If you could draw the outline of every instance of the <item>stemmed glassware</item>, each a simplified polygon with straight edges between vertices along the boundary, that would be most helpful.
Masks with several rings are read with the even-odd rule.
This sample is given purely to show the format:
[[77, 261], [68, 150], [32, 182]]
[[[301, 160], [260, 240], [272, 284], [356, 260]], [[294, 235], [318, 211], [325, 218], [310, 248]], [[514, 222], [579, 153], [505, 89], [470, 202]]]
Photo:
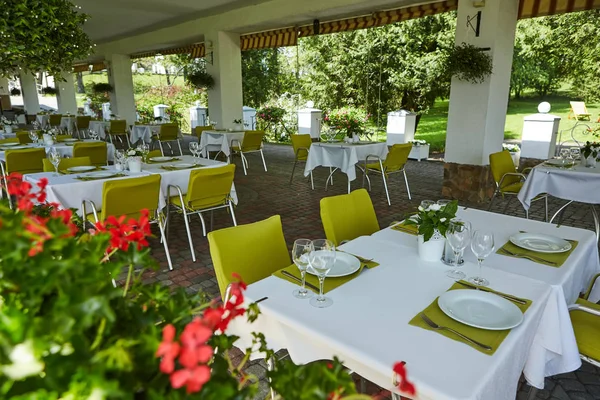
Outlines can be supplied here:
[[580, 159], [580, 148], [574, 147], [570, 149], [571, 158], [572, 157], [574, 161]]
[[61, 154], [55, 149], [57, 148], [52, 147], [49, 152], [48, 154], [48, 158], [55, 169], [55, 173], [54, 176], [59, 176], [58, 168], [62, 158]]
[[423, 209], [427, 209], [428, 208], [432, 205], [435, 204], [435, 201], [431, 200], [425, 200], [421, 201], [420, 205]]
[[126, 169], [125, 168], [124, 165], [126, 161], [126, 157], [125, 153], [121, 150], [119, 149], [115, 149], [115, 156], [114, 154], [115, 160], [115, 167], [118, 171], [122, 171]]
[[90, 130], [89, 133], [90, 138], [95, 141], [99, 140], [99, 137], [98, 133], [94, 130]]
[[210, 124], [213, 128], [213, 129], [217, 130], [217, 125], [218, 125], [217, 121], [213, 120], [212, 120], [209, 122]]
[[189, 143], [189, 148], [191, 153], [193, 157], [197, 157], [198, 155], [199, 143], [193, 141]]
[[471, 245], [471, 250], [477, 258], [479, 267], [479, 276], [469, 278], [469, 282], [479, 286], [488, 286], [490, 282], [482, 277], [482, 263], [493, 251], [495, 247], [494, 242], [494, 236], [492, 232], [483, 230], [476, 230], [473, 234]]
[[315, 307], [320, 308], [330, 307], [333, 303], [333, 300], [323, 295], [323, 288], [325, 277], [332, 267], [334, 265], [336, 257], [335, 246], [332, 242], [326, 239], [320, 239], [312, 241], [313, 248], [309, 256], [309, 268], [318, 276], [320, 289], [319, 296], [310, 298], [310, 304]]
[[460, 257], [462, 253], [469, 243], [471, 233], [470, 224], [464, 221], [456, 220], [452, 220], [449, 225], [448, 229], [446, 231], [446, 238], [454, 253], [454, 268], [447, 271], [446, 275], [451, 278], [456, 279], [462, 279], [466, 276], [462, 271], [458, 270]]
[[437, 204], [443, 207], [444, 207], [451, 202], [451, 200], [445, 199], [441, 199], [437, 201]]
[[30, 130], [28, 134], [29, 137], [37, 148], [38, 145], [38, 139], [39, 141], [38, 133], [34, 130]]
[[570, 155], [570, 150], [566, 148], [561, 148], [560, 152], [562, 167], [564, 168], [567, 164], [567, 159]]
[[293, 293], [296, 298], [303, 299], [309, 298], [313, 296], [312, 292], [308, 291], [305, 287], [305, 280], [306, 270], [309, 265], [310, 255], [313, 251], [313, 245], [311, 240], [307, 239], [297, 239], [294, 243], [292, 253], [293, 261], [300, 271], [302, 283], [300, 288], [293, 291]]
[[149, 153], [149, 146], [148, 144], [144, 142], [139, 147], [139, 148], [142, 153], [142, 161], [146, 163], [148, 162], [147, 157]]

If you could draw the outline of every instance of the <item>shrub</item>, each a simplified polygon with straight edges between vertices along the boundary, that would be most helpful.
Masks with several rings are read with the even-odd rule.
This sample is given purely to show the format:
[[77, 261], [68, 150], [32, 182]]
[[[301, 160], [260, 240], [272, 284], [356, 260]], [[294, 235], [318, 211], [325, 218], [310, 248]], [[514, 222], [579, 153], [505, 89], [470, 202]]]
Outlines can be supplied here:
[[368, 115], [364, 109], [353, 107], [345, 107], [343, 108], [337, 109], [326, 112], [323, 119], [325, 124], [330, 128], [344, 133], [347, 136], [351, 136], [354, 134], [363, 135], [366, 131], [366, 126], [370, 115]]

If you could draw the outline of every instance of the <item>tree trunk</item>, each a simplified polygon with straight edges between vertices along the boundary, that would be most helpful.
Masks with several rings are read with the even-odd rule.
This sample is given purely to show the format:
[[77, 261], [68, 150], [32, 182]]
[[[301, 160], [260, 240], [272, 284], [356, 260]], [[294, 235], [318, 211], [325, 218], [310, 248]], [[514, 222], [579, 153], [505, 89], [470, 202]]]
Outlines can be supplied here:
[[171, 82], [170, 75], [168, 69], [169, 68], [165, 68], [165, 72], [167, 84], [169, 86], [171, 86]]
[[78, 72], [76, 75], [77, 89], [77, 93], [83, 94], [84, 92], [85, 94], [85, 89], [82, 76], [82, 72]]

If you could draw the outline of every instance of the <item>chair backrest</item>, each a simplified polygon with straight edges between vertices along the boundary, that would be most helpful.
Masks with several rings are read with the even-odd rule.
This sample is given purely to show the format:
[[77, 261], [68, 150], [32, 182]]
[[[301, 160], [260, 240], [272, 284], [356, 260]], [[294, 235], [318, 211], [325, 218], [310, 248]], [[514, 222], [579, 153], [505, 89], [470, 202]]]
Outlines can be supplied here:
[[242, 151], [250, 151], [257, 150], [261, 149], [262, 145], [262, 141], [265, 134], [265, 132], [261, 130], [256, 130], [254, 131], [245, 131], [244, 138], [242, 144]]
[[76, 121], [76, 125], [78, 129], [87, 129], [89, 128], [89, 124], [91, 120], [91, 116], [77, 116]]
[[73, 139], [73, 136], [68, 134], [63, 134], [61, 135], [56, 135], [56, 138], [58, 142], [62, 142], [67, 139]]
[[103, 199], [101, 215], [101, 220], [105, 220], [109, 216], [120, 216], [125, 215], [129, 218], [139, 218], [141, 210], [148, 209], [152, 217], [158, 208], [160, 192], [160, 184], [161, 178], [160, 174], [154, 174], [152, 175], [135, 178], [119, 179], [105, 181], [103, 187]]
[[127, 121], [125, 120], [111, 120], [110, 122], [109, 129], [109, 133], [113, 135], [120, 135], [127, 134]]
[[408, 159], [410, 153], [412, 149], [412, 142], [407, 144], [396, 144], [392, 146], [383, 164], [385, 168], [386, 172], [391, 172], [396, 171], [402, 169], [405, 165]]
[[570, 101], [570, 104], [574, 113], [577, 114], [589, 114], [585, 104], [585, 102], [579, 101]]
[[6, 172], [9, 174], [15, 172], [23, 174], [30, 173], [43, 172], [43, 161], [46, 156], [45, 148], [34, 148], [32, 149], [8, 150], [5, 152]]
[[178, 139], [179, 135], [179, 129], [177, 124], [173, 123], [165, 123], [167, 124], [162, 124], [160, 125], [159, 136], [159, 140], [164, 141], [173, 141]]
[[156, 149], [149, 152], [147, 156], [148, 159], [156, 157], [162, 157], [162, 153], [160, 149]]
[[303, 149], [309, 149], [312, 144], [312, 140], [310, 134], [294, 134], [290, 136], [291, 138], [293, 149], [297, 160], [306, 160], [308, 156], [308, 150]]
[[4, 139], [0, 139], [0, 144], [7, 143], [20, 143], [18, 138], [8, 138]]
[[[81, 166], [91, 166], [91, 162], [88, 156], [80, 157], [65, 158], [61, 159], [61, 161], [58, 167], [59, 170], [65, 170], [72, 167]], [[56, 170], [48, 158], [43, 158], [43, 172], [53, 172]]]
[[198, 137], [200, 139], [202, 132], [209, 130], [213, 130], [214, 128], [211, 126], [196, 126], [193, 131], [194, 135]]
[[211, 256], [221, 294], [223, 297], [227, 287], [233, 280], [232, 273], [238, 273], [246, 284], [250, 284], [265, 278], [278, 270], [291, 265], [291, 261], [284, 237], [282, 227], [280, 215], [276, 215], [264, 220], [249, 224], [226, 228], [210, 232], [208, 238]]
[[83, 143], [75, 143], [73, 147], [73, 157], [82, 157], [86, 156], [90, 157], [91, 165], [100, 166], [107, 165], [107, 144], [104, 142], [85, 142]]
[[188, 189], [184, 200], [189, 207], [196, 210], [225, 204], [229, 198], [235, 172], [235, 164], [231, 164], [220, 167], [197, 169], [191, 171], [189, 180]]
[[49, 117], [49, 124], [52, 126], [58, 126], [61, 124], [62, 114], [50, 114]]
[[368, 192], [364, 189], [359, 189], [347, 194], [323, 198], [320, 202], [320, 214], [326, 237], [337, 245], [346, 240], [352, 240], [360, 236], [372, 234], [380, 229], [374, 209]]
[[[503, 176], [507, 173], [514, 173], [516, 170], [513, 160], [510, 154], [511, 153], [506, 150], [500, 152], [489, 154], [489, 160], [490, 166], [494, 181], [498, 186]], [[505, 187], [509, 185], [520, 181], [521, 179], [517, 176], [509, 176], [502, 182], [502, 186]]]
[[33, 142], [29, 136], [29, 132], [25, 131], [18, 131], [17, 133], [16, 131], [16, 136], [20, 144], [28, 144], [33, 143]]

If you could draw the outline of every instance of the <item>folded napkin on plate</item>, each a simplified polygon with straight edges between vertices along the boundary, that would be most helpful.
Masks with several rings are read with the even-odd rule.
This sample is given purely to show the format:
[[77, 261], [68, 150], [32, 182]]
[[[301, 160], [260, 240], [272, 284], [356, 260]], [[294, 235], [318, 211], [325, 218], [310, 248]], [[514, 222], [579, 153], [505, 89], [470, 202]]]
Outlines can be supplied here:
[[[428, 325], [421, 317], [419, 312], [409, 323], [409, 325], [416, 326], [428, 330], [434, 331], [449, 338], [463, 343], [485, 354], [493, 355], [511, 330], [488, 330], [472, 327], [459, 322], [447, 316], [439, 307], [437, 303], [438, 297], [428, 307], [421, 311], [434, 322], [439, 325], [453, 329], [470, 338], [484, 344], [490, 346], [492, 350], [488, 351], [461, 338], [455, 334], [446, 330], [435, 330]], [[531, 300], [523, 299], [527, 301], [527, 304], [523, 305], [517, 303], [513, 303], [524, 313], [532, 303]], [[463, 289], [468, 290], [476, 290], [474, 289], [467, 289], [459, 283], [455, 283], [449, 290]], [[487, 288], [485, 289], [496, 293], [501, 293]]]
[[168, 160], [162, 161], [153, 161], [149, 159], [147, 162], [147, 164], [158, 164], [163, 163], [176, 161], [180, 161], [182, 159], [178, 158], [173, 158]]
[[416, 225], [407, 225], [403, 222], [390, 227], [393, 230], [399, 231], [413, 235], [418, 235], [418, 226]]
[[[83, 172], [81, 171], [73, 171], [63, 170], [59, 170], [59, 173], [64, 175], [75, 174], [80, 174]], [[90, 171], [85, 171], [88, 172], [98, 171], [102, 171], [106, 170], [102, 167], [96, 167], [95, 169]]]
[[76, 177], [76, 179], [84, 181], [88, 181], [99, 180], [110, 179], [127, 176], [126, 174], [122, 173], [118, 173], [109, 177], [96, 177], [84, 176], [80, 176]]
[[571, 250], [560, 253], [543, 253], [525, 249], [515, 245], [509, 241], [496, 251], [496, 253], [505, 256], [519, 258], [525, 258], [537, 263], [547, 265], [553, 267], [561, 267], [578, 245], [578, 241], [572, 240], [566, 240], [572, 244]]
[[[380, 264], [372, 263], [372, 266], [366, 265], [370, 263], [361, 262], [359, 270], [350, 275], [342, 277], [326, 277], [324, 283], [323, 293], [326, 293], [356, 278], [362, 271], [364, 267], [373, 268]], [[299, 278], [301, 277], [300, 272], [297, 266], [294, 264], [271, 274], [277, 277], [288, 281], [295, 284], [300, 285], [300, 283], [287, 276], [282, 274], [282, 271], [286, 271], [291, 274]], [[317, 277], [306, 272], [306, 282], [311, 284], [318, 288], [319, 286], [319, 281]], [[318, 291], [306, 286], [306, 288], [315, 292], [318, 293]]]
[[175, 167], [166, 165], [159, 168], [170, 171], [176, 171], [180, 170], [191, 169], [205, 166], [201, 164], [195, 164], [195, 165], [188, 167]]

